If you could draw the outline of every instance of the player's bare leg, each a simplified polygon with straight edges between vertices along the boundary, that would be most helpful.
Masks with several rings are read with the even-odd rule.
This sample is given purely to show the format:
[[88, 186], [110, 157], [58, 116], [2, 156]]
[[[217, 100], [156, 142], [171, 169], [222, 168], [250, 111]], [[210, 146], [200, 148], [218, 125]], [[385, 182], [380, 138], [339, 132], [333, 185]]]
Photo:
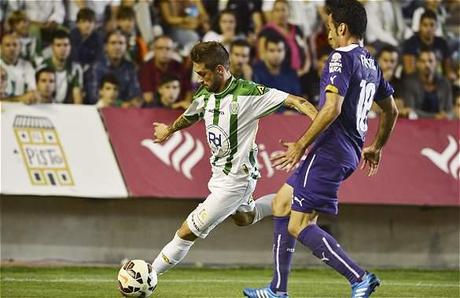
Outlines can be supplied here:
[[261, 197], [255, 200], [255, 205], [254, 210], [246, 212], [237, 211], [236, 213], [231, 216], [234, 222], [238, 226], [245, 226], [256, 223], [262, 219], [268, 216], [272, 215], [272, 203], [275, 197], [275, 194], [269, 194]]
[[153, 268], [159, 275], [162, 274], [180, 262], [187, 254], [194, 242], [198, 237], [192, 232], [188, 226], [186, 220], [177, 231], [173, 239], [163, 248], [159, 254], [155, 259], [152, 265]]

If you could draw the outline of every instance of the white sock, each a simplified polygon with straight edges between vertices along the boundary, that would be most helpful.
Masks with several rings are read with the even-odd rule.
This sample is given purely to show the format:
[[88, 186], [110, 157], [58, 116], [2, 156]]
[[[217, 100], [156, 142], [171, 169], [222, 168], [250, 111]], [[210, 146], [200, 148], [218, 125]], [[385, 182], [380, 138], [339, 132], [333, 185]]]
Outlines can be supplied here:
[[161, 274], [165, 272], [177, 264], [186, 256], [189, 250], [194, 243], [194, 241], [189, 241], [181, 239], [176, 233], [172, 241], [169, 242], [162, 250], [158, 256], [157, 256], [152, 264], [153, 269], [155, 270], [157, 274]]
[[254, 219], [252, 223], [250, 224], [253, 224], [268, 216], [272, 215], [272, 202], [275, 196], [275, 194], [269, 194], [264, 196], [263, 196], [255, 200], [255, 210], [254, 208], [255, 214]]

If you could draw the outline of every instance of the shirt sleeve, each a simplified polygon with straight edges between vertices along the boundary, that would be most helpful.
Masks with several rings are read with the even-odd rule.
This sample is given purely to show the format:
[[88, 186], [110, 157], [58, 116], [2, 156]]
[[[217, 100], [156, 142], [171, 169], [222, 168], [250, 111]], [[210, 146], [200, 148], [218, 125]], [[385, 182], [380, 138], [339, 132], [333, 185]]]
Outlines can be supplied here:
[[330, 55], [325, 67], [328, 69], [327, 76], [328, 85], [325, 87], [325, 91], [335, 93], [341, 96], [345, 97], [348, 90], [351, 78], [352, 72], [353, 67], [352, 62], [349, 56], [341, 52], [335, 51]]
[[183, 114], [183, 117], [190, 121], [196, 121], [203, 118], [205, 105], [205, 95], [199, 95], [198, 93], [198, 96], [194, 97], [193, 101]]
[[390, 96], [394, 93], [394, 90], [390, 83], [386, 81], [383, 77], [383, 76], [382, 72], [380, 68], [378, 68], [380, 80], [379, 83], [374, 99], [377, 101], [382, 100]]
[[272, 88], [268, 88], [262, 85], [256, 85], [255, 88], [254, 93], [251, 97], [252, 111], [257, 119], [268, 115], [274, 112], [279, 108], [284, 105], [285, 100], [289, 94], [285, 92]]
[[26, 80], [27, 90], [24, 90], [24, 92], [34, 90], [36, 90], [35, 71], [30, 62], [27, 62], [26, 71]]
[[128, 72], [129, 76], [131, 79], [129, 82], [129, 90], [128, 95], [129, 93], [128, 99], [130, 100], [136, 97], [142, 97], [142, 94], [136, 71], [135, 70], [133, 66]]

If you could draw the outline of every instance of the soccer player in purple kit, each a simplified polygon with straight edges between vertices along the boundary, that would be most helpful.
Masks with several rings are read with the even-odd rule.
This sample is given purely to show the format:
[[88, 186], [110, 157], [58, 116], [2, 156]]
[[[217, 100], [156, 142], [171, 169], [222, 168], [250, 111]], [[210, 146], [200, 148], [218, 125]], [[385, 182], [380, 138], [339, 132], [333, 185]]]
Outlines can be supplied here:
[[[350, 283], [353, 297], [369, 297], [380, 283], [379, 279], [373, 274], [366, 271], [350, 258], [334, 238], [316, 224], [319, 213], [338, 215], [337, 191], [341, 182], [350, 176], [357, 167], [361, 156], [364, 161], [361, 168], [369, 167], [369, 177], [377, 173], [383, 147], [389, 138], [396, 122], [398, 112], [392, 95], [394, 90], [384, 79], [382, 73], [375, 60], [362, 45], [362, 39], [366, 30], [367, 20], [366, 11], [358, 0], [334, 0], [327, 5], [328, 19], [327, 25], [329, 32], [328, 38], [331, 45], [335, 50], [331, 54], [323, 71], [320, 84], [320, 111], [305, 133], [295, 143], [283, 143], [287, 150], [273, 157], [275, 168], [289, 170], [294, 167], [303, 155], [308, 147], [312, 145], [306, 158], [281, 188], [273, 201], [274, 229], [273, 249], [274, 257], [274, 272], [271, 284], [265, 288], [245, 288], [242, 293], [248, 297], [288, 297], [287, 288], [288, 276], [296, 239], [311, 250], [313, 254], [346, 278]], [[371, 145], [362, 150], [367, 129], [367, 116], [374, 99], [382, 109], [378, 131]], [[291, 208], [285, 208], [292, 201]]]

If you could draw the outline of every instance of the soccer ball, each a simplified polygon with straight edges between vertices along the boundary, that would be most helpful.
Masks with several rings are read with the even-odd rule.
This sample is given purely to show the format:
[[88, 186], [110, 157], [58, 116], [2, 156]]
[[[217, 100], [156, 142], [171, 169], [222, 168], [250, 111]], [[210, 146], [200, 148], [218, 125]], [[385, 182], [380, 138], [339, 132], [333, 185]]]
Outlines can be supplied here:
[[142, 260], [130, 260], [123, 265], [118, 274], [118, 287], [120, 292], [126, 297], [143, 297], [143, 298], [151, 296], [153, 292], [157, 285], [157, 274], [152, 268], [151, 264], [147, 263]]

